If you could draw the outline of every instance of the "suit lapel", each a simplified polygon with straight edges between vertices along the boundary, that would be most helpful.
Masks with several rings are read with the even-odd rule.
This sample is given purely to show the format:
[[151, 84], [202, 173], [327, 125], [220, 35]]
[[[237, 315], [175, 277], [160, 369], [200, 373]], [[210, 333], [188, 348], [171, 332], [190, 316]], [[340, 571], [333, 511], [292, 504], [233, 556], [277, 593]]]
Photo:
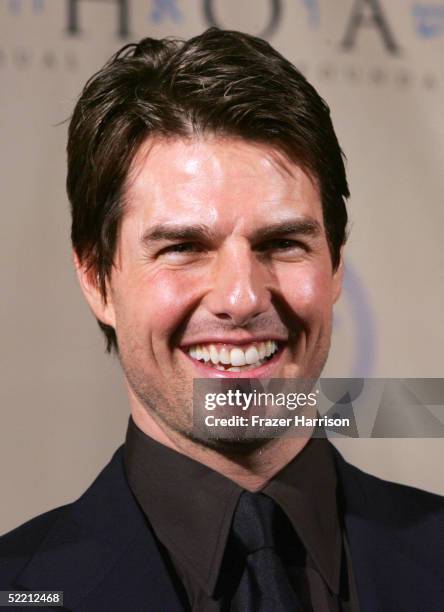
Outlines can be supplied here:
[[120, 448], [96, 480], [80, 499], [72, 505], [53, 527], [29, 563], [15, 579], [15, 586], [32, 590], [64, 590], [64, 607], [70, 610], [98, 612], [102, 610], [168, 610], [172, 612], [183, 610], [155, 539], [127, 484], [122, 461], [122, 448]]

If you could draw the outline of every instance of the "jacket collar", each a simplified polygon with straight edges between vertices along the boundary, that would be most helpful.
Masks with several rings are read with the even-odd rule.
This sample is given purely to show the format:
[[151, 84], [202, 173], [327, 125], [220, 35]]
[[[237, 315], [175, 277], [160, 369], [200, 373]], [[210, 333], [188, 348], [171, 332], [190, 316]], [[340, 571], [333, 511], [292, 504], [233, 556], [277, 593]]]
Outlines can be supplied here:
[[[171, 586], [171, 580], [155, 539], [128, 487], [123, 469], [122, 450], [121, 446], [114, 455], [112, 460], [78, 501], [71, 505], [54, 525], [27, 565], [15, 579], [15, 585], [32, 590], [64, 590], [64, 607], [74, 610], [82, 603], [82, 610], [117, 609], [139, 609], [148, 591], [159, 609], [174, 611], [183, 610], [178, 597]], [[100, 593], [100, 598], [94, 603]]]

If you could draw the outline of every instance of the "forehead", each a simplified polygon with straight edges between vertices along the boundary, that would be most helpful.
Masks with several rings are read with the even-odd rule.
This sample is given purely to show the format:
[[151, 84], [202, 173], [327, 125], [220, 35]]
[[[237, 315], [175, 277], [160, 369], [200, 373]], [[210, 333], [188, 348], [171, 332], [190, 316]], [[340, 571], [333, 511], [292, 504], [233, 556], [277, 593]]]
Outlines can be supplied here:
[[171, 221], [196, 222], [211, 225], [217, 225], [219, 229], [257, 225], [282, 221], [287, 217], [310, 217], [323, 225], [319, 190], [317, 184], [299, 165], [290, 161], [274, 148], [238, 139], [207, 138], [179, 139], [169, 140], [165, 139], [149, 140], [142, 145], [135, 157], [128, 176], [125, 199], [126, 203], [125, 218], [145, 224], [164, 223]]

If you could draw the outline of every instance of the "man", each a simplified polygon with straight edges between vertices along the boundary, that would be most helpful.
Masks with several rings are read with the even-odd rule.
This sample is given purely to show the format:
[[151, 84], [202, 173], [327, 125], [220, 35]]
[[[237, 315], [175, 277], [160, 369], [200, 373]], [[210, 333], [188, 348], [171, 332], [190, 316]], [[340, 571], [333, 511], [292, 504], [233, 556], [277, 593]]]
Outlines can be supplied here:
[[440, 611], [444, 604], [443, 539], [444, 509], [441, 497], [373, 478], [348, 465], [327, 441], [310, 435], [249, 438], [239, 435], [208, 438], [193, 426], [193, 380], [247, 378], [318, 379], [326, 360], [330, 342], [333, 305], [340, 295], [347, 219], [345, 204], [348, 192], [343, 160], [326, 105], [301, 74], [267, 43], [246, 34], [211, 29], [187, 42], [147, 39], [125, 47], [88, 82], [76, 106], [69, 129], [67, 187], [72, 209], [72, 243], [81, 288], [107, 339], [108, 351], [116, 350], [122, 366], [132, 412], [125, 443], [86, 493], [76, 502], [44, 514], [3, 537], [1, 544], [1, 589], [64, 591], [64, 608], [79, 611], [120, 610], [365, 611]]

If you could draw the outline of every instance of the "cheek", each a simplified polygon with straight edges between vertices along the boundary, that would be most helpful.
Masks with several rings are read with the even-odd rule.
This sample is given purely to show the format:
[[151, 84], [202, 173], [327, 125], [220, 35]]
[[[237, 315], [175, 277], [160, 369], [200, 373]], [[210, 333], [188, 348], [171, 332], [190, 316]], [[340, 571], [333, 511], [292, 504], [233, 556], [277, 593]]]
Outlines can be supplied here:
[[196, 280], [185, 274], [165, 270], [149, 277], [137, 278], [131, 284], [126, 286], [126, 290], [121, 291], [122, 297], [119, 301], [122, 307], [120, 311], [120, 320], [125, 319], [130, 328], [139, 338], [150, 339], [163, 339], [169, 337], [185, 319], [188, 312], [197, 298], [198, 292]]
[[285, 277], [281, 277], [280, 285], [283, 296], [293, 311], [302, 319], [315, 321], [321, 319], [329, 318], [332, 308], [332, 276], [323, 269], [317, 269], [308, 268], [298, 270], [297, 273], [286, 273]]

